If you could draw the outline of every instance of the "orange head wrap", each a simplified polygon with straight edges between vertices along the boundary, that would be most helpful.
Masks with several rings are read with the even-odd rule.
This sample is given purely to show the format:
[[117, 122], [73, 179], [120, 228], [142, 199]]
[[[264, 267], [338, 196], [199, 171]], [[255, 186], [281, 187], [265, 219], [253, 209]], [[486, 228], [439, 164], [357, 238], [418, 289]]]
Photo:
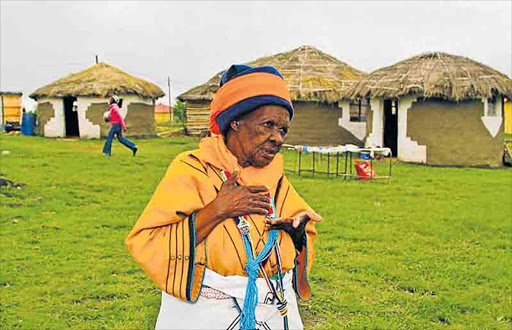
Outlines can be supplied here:
[[214, 96], [210, 106], [210, 131], [215, 134], [220, 134], [225, 131], [231, 121], [242, 115], [258, 108], [264, 105], [273, 104], [285, 107], [290, 112], [290, 118], [293, 117], [293, 107], [288, 89], [284, 80], [277, 70], [270, 66], [255, 68], [243, 65], [233, 65], [229, 70], [225, 72], [221, 79], [221, 86]]

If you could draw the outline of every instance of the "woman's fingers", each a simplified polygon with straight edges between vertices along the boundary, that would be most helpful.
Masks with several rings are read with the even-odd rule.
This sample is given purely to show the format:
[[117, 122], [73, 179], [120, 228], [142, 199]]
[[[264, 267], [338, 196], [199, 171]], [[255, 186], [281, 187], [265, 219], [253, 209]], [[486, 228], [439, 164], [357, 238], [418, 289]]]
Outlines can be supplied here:
[[293, 228], [298, 228], [298, 227], [301, 223], [303, 220], [303, 218], [299, 216], [296, 216], [295, 219], [294, 219], [292, 224]]
[[266, 210], [267, 210], [267, 214], [270, 207], [270, 205], [268, 202], [256, 201], [255, 201], [251, 203], [250, 207], [255, 207], [262, 208]]
[[267, 203], [271, 204], [269, 199], [266, 195], [262, 194], [257, 194], [257, 200]]
[[323, 219], [320, 215], [315, 212], [311, 210], [306, 211], [306, 213], [309, 218], [310, 219], [316, 222], [319, 222], [323, 220]]
[[306, 223], [311, 220], [315, 222], [319, 222], [323, 220], [323, 218], [315, 212], [311, 210], [307, 210], [307, 211], [300, 212], [295, 218], [292, 225], [294, 228], [298, 228], [298, 227], [302, 222], [306, 222]]
[[264, 186], [247, 186], [246, 188], [249, 192], [254, 193], [261, 193], [268, 192], [268, 188]]
[[250, 194], [249, 197], [251, 201], [255, 201], [262, 202], [269, 204], [270, 204], [270, 200], [263, 194], [260, 193], [256, 194]]
[[265, 227], [266, 230], [284, 230], [285, 228], [286, 227], [282, 224], [266, 224]]
[[290, 225], [296, 230], [302, 223], [306, 223], [310, 220], [317, 222], [323, 221], [323, 218], [315, 212], [309, 210], [298, 213], [296, 217], [292, 219], [288, 218], [280, 219], [266, 219], [266, 224], [272, 229], [279, 229]]
[[269, 231], [272, 230], [285, 230], [285, 227], [282, 225], [265, 225], [264, 231], [265, 230]]
[[289, 224], [294, 220], [292, 219], [287, 219], [289, 218], [281, 219], [282, 218], [276, 219], [267, 219], [269, 218], [265, 219], [265, 223], [268, 225], [275, 226], [280, 226], [285, 224]]
[[268, 208], [262, 207], [254, 206], [248, 209], [248, 214], [254, 214], [267, 215], [268, 213]]
[[247, 200], [248, 200], [251, 202], [261, 202], [266, 203], [270, 205], [270, 201], [268, 197], [266, 195], [259, 193], [248, 193], [246, 196]]
[[279, 230], [289, 228], [291, 223], [292, 223], [293, 219], [289, 219], [285, 218], [286, 219], [265, 219], [266, 230], [270, 230], [274, 229]]

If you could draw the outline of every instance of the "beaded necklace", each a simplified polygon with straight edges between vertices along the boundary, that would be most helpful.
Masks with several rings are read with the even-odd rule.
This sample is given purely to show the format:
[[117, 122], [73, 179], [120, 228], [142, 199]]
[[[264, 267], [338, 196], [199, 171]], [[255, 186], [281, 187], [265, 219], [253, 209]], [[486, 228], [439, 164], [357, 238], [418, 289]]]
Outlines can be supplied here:
[[[255, 310], [258, 300], [258, 290], [256, 284], [256, 280], [260, 271], [274, 297], [277, 301], [277, 306], [279, 313], [283, 316], [284, 330], [288, 330], [287, 302], [285, 298], [284, 291], [282, 268], [280, 251], [278, 238], [279, 230], [270, 230], [268, 239], [265, 245], [261, 251], [257, 256], [249, 233], [251, 227], [246, 216], [240, 216], [235, 218], [236, 223], [242, 237], [246, 254], [248, 260], [245, 269], [249, 278], [245, 295], [243, 308], [241, 312], [240, 330], [251, 330], [256, 328]], [[276, 252], [276, 260], [278, 272], [277, 289], [273, 285], [265, 271], [263, 264], [271, 254], [273, 250]], [[270, 192], [266, 194], [272, 204], [269, 210], [268, 218], [273, 219], [277, 219], [275, 204]], [[229, 172], [221, 171], [221, 176], [223, 183], [232, 177]]]

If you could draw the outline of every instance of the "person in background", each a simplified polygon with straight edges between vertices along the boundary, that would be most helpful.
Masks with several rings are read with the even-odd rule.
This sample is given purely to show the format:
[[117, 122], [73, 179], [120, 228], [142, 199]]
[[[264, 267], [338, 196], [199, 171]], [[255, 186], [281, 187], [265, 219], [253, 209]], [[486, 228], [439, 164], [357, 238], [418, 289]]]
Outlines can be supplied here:
[[134, 157], [139, 149], [133, 142], [124, 137], [122, 133], [126, 131], [126, 125], [122, 116], [119, 109], [120, 100], [118, 96], [114, 94], [110, 99], [109, 104], [110, 118], [110, 122], [112, 125], [107, 136], [103, 149], [103, 153], [107, 156], [111, 156], [112, 141], [115, 135], [116, 135], [120, 143], [124, 145], [131, 150]]

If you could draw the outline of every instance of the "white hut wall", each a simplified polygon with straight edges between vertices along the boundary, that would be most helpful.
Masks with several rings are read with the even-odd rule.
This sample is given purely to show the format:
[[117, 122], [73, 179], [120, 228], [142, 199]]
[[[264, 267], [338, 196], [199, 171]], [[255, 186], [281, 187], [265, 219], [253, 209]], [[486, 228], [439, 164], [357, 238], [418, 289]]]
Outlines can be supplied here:
[[[360, 121], [353, 121], [351, 117], [350, 110], [351, 107], [350, 102], [339, 102], [339, 106], [341, 109], [341, 117], [338, 121], [339, 126], [348, 131], [358, 139], [358, 140], [363, 141], [367, 134], [367, 113], [370, 111], [365, 111], [363, 117], [357, 119]], [[365, 106], [365, 110], [369, 107]]]
[[398, 158], [403, 161], [421, 163], [427, 163], [427, 147], [414, 139], [408, 134], [408, 112], [412, 105], [416, 101], [417, 97], [409, 96], [400, 99], [398, 103], [398, 129], [397, 136], [398, 154]]
[[[108, 99], [104, 98], [91, 98], [79, 98], [78, 102], [79, 104], [80, 130], [81, 137], [92, 138], [98, 138], [105, 137], [108, 133], [109, 128], [110, 130], [110, 124], [105, 122], [103, 118], [104, 113], [109, 110], [108, 105]], [[85, 135], [86, 131], [81, 128], [83, 124], [81, 118], [80, 111], [83, 111], [86, 123], [84, 126], [88, 127], [90, 129], [89, 134]]]
[[368, 112], [368, 116], [370, 119], [367, 123], [368, 128], [365, 143], [365, 145], [370, 147], [379, 146], [383, 146], [383, 100], [376, 98], [370, 98], [370, 108]]
[[371, 102], [370, 104], [370, 108], [368, 109], [366, 125], [366, 136], [364, 142], [365, 140], [365, 145], [368, 145], [368, 137], [372, 134], [373, 126], [373, 111], [371, 111]]
[[108, 110], [108, 99], [104, 98], [86, 97], [77, 97], [78, 110], [77, 108], [78, 115], [80, 138], [99, 138], [103, 135], [101, 133], [107, 128], [103, 120], [103, 113]]
[[38, 135], [45, 136], [44, 128], [49, 121], [55, 116], [55, 113], [52, 102], [44, 101], [40, 100], [39, 102], [38, 100], [37, 113], [37, 126], [36, 130]]
[[40, 134], [47, 137], [63, 137], [66, 135], [65, 126], [64, 107], [64, 103], [62, 98], [43, 98], [38, 100], [39, 125], [41, 126], [39, 129]]

